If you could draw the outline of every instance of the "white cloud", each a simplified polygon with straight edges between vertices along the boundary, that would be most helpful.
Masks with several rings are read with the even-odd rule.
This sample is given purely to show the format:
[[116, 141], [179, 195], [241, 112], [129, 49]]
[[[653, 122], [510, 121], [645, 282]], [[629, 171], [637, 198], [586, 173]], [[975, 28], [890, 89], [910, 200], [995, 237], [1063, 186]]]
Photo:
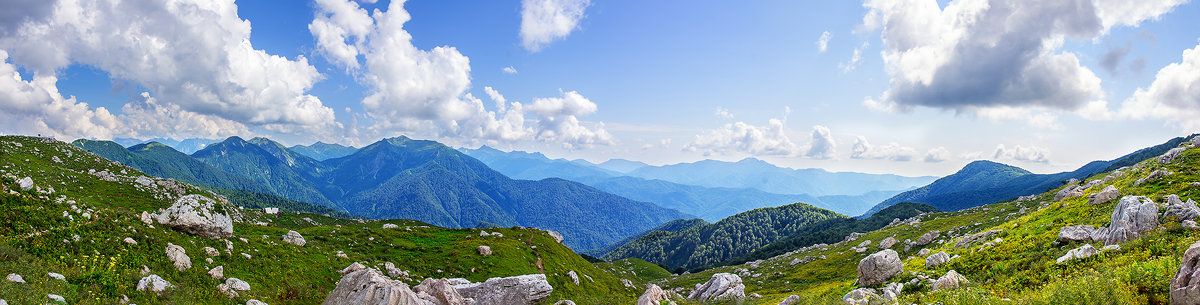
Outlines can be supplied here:
[[[532, 140], [561, 143], [569, 149], [612, 144], [616, 141], [604, 128], [602, 123], [581, 121], [577, 118], [597, 112], [598, 106], [575, 91], [561, 93], [563, 97], [537, 98], [529, 105], [509, 101], [496, 89], [485, 86], [484, 91], [494, 103], [495, 111], [487, 111], [482, 101], [467, 92], [471, 84], [469, 59], [453, 47], [443, 46], [423, 51], [412, 44], [412, 36], [402, 27], [411, 17], [403, 6], [405, 1], [392, 1], [386, 11], [377, 10], [370, 16], [355, 3], [344, 0], [323, 0], [318, 3], [317, 19], [309, 26], [313, 35], [317, 38], [319, 53], [336, 61], [349, 61], [343, 64], [371, 90], [361, 103], [374, 122], [368, 129], [385, 135], [394, 131], [425, 132], [436, 130], [436, 136], [452, 141], [509, 141]], [[505, 73], [517, 73], [513, 67], [505, 67]], [[526, 119], [527, 114], [535, 115], [535, 119]], [[353, 57], [341, 54], [359, 54]], [[342, 48], [352, 49], [343, 53]]]
[[858, 159], [885, 159], [893, 161], [905, 162], [913, 160], [918, 154], [914, 148], [901, 145], [895, 142], [893, 142], [880, 146], [874, 146], [870, 144], [866, 138], [862, 136], [858, 136], [852, 149], [851, 158]]
[[77, 102], [74, 97], [66, 98], [59, 93], [56, 86], [57, 78], [52, 74], [47, 76], [35, 74], [30, 81], [23, 80], [16, 67], [8, 62], [8, 53], [0, 49], [0, 129], [11, 133], [48, 135], [65, 138], [92, 137], [111, 138], [121, 130], [121, 122], [103, 107], [93, 109], [88, 104]]
[[811, 158], [818, 159], [832, 159], [836, 152], [836, 141], [834, 140], [828, 127], [819, 125], [815, 125], [811, 134], [811, 141], [804, 155]]
[[522, 19], [520, 29], [520, 34], [524, 48], [531, 51], [536, 52], [551, 42], [564, 38], [577, 28], [579, 22], [584, 16], [584, 11], [590, 4], [590, 0], [522, 0]]
[[243, 124], [216, 116], [200, 114], [184, 110], [178, 105], [166, 103], [162, 103], [147, 92], [144, 92], [122, 107], [122, 114], [118, 116], [128, 130], [125, 134], [129, 137], [145, 139], [167, 134], [180, 138], [195, 138], [216, 139], [239, 135], [245, 136], [250, 134], [249, 129]]
[[502, 68], [502, 72], [506, 73], [507, 74], [514, 75], [518, 74], [518, 71], [514, 68], [512, 66], [509, 66]]
[[[321, 77], [302, 55], [292, 60], [254, 49], [250, 42], [250, 23], [237, 17], [237, 8], [232, 0], [208, 1], [159, 1], [141, 2], [64, 0], [55, 2], [52, 8], [19, 24], [0, 23], [0, 49], [7, 51], [11, 63], [33, 72], [43, 85], [53, 86], [52, 76], [73, 64], [87, 65], [107, 72], [113, 79], [129, 81], [147, 89], [168, 104], [181, 110], [218, 117], [244, 124], [286, 130], [318, 131], [336, 127], [332, 109], [324, 106], [318, 98], [306, 93]], [[79, 108], [87, 108], [86, 104], [80, 103]], [[100, 116], [101, 107], [94, 111]]]
[[849, 72], [855, 69], [861, 65], [862, 59], [862, 51], [870, 46], [868, 42], [864, 42], [861, 46], [854, 49], [851, 58], [846, 62], [839, 64], [839, 67], [845, 72]]
[[1200, 129], [1200, 44], [1194, 48], [1183, 51], [1182, 61], [1169, 64], [1158, 71], [1153, 82], [1146, 88], [1140, 88], [1128, 99], [1123, 103], [1120, 112], [1122, 116], [1137, 119], [1162, 119], [1181, 126], [1185, 130], [1192, 131]]
[[933, 163], [945, 161], [949, 159], [951, 154], [950, 151], [943, 147], [936, 147], [928, 151], [923, 158], [924, 162]]
[[994, 151], [992, 158], [998, 160], [1010, 160], [1037, 163], [1048, 163], [1049, 160], [1045, 149], [1034, 146], [1027, 146], [1017, 145], [1010, 149], [1001, 143]]
[[715, 112], [714, 114], [719, 117], [721, 118], [728, 119], [733, 119], [734, 115], [727, 109], [723, 107], [718, 107]]
[[702, 151], [707, 155], [713, 153], [729, 154], [736, 152], [746, 153], [754, 155], [769, 155], [792, 156], [800, 155], [802, 151], [786, 134], [785, 119], [769, 119], [766, 126], [756, 126], [740, 122], [726, 124], [721, 128], [707, 131], [695, 137], [693, 141], [684, 146], [684, 151]]
[[1041, 107], [1026, 107], [998, 106], [996, 107], [966, 108], [976, 116], [996, 122], [1011, 121], [1023, 121], [1031, 127], [1038, 129], [1049, 130], [1060, 130], [1064, 127], [1057, 120], [1058, 116], [1052, 113], [1038, 109]]
[[823, 53], [827, 50], [828, 44], [832, 37], [832, 34], [828, 31], [824, 31], [820, 36], [816, 43], [818, 48], [819, 53]]
[[872, 109], [908, 110], [917, 106], [970, 111], [994, 107], [1041, 107], [1049, 109], [1074, 110], [1105, 97], [1098, 76], [1080, 64], [1075, 53], [1060, 50], [1066, 40], [1090, 40], [1104, 34], [1112, 26], [1137, 24], [1165, 13], [1181, 1], [1064, 1], [1016, 1], [954, 0], [941, 9], [936, 1], [874, 0], [863, 3], [869, 10], [859, 28], [865, 30], [881, 28], [884, 45], [882, 54], [891, 86], [878, 100], [867, 100], [865, 104]]

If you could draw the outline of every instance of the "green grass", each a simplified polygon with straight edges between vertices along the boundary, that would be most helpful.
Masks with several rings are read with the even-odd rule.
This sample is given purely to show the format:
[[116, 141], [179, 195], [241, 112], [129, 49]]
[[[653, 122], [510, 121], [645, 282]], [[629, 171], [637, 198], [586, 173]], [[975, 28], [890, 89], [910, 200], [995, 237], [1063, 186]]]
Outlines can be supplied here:
[[[591, 264], [541, 230], [520, 228], [490, 228], [486, 231], [503, 233], [504, 237], [480, 237], [477, 229], [446, 229], [411, 220], [387, 220], [367, 221], [291, 212], [268, 216], [257, 209], [236, 209], [244, 221], [235, 223], [232, 252], [226, 252], [225, 240], [195, 237], [158, 225], [147, 225], [138, 220], [139, 213], [169, 206], [173, 198], [139, 186], [125, 178], [117, 182], [104, 181], [87, 174], [87, 169], [102, 169], [133, 177], [143, 174], [99, 158], [62, 142], [45, 143], [31, 137], [0, 137], [0, 230], [0, 274], [19, 273], [28, 283], [0, 282], [0, 296], [11, 304], [45, 303], [47, 294], [59, 294], [71, 304], [114, 304], [124, 295], [136, 304], [242, 304], [253, 298], [272, 304], [319, 304], [342, 276], [337, 271], [356, 261], [375, 267], [389, 261], [412, 276], [404, 282], [414, 285], [426, 277], [441, 278], [462, 277], [473, 281], [544, 272], [554, 291], [545, 304], [569, 298], [578, 304], [631, 304], [644, 289], [624, 287], [620, 279], [631, 279], [637, 287], [667, 277], [667, 272], [650, 263], [634, 262], [631, 267], [616, 263]], [[253, 287], [236, 298], [227, 298], [215, 289], [222, 281], [207, 276], [208, 269], [223, 265], [226, 277], [241, 278]], [[143, 265], [177, 287], [159, 294], [135, 291]], [[164, 254], [168, 242], [183, 247], [191, 258], [193, 268], [178, 272]], [[32, 177], [39, 187], [55, 186], [55, 194], [18, 190], [15, 177]], [[298, 230], [308, 242], [302, 248], [281, 241], [288, 230]], [[207, 264], [203, 247], [214, 247], [222, 252]], [[492, 248], [492, 256], [480, 256], [475, 247], [483, 244]], [[213, 194], [184, 184], [184, 194]], [[47, 272], [59, 272], [68, 278], [65, 282], [46, 277]], [[566, 274], [572, 270], [579, 274], [582, 282], [576, 286]], [[126, 236], [137, 241], [137, 246], [121, 242]], [[400, 228], [382, 229], [383, 224], [395, 224]], [[85, 211], [93, 215], [90, 220], [81, 216]], [[348, 258], [334, 256], [339, 251], [344, 252]], [[64, 163], [49, 161], [55, 155]], [[64, 210], [75, 219], [63, 217]], [[540, 257], [543, 269], [536, 267]]]

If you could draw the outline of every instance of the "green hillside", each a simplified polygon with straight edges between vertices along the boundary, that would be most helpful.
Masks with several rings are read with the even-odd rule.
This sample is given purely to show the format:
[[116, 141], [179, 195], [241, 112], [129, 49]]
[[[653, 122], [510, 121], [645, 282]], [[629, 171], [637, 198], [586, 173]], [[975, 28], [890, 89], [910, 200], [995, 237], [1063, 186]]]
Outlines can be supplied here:
[[322, 195], [317, 185], [304, 177], [308, 172], [295, 170], [296, 162], [286, 162], [270, 152], [253, 143], [248, 142], [238, 137], [232, 137], [222, 142], [211, 144], [191, 156], [196, 159], [227, 172], [244, 177], [264, 187], [271, 193], [288, 199], [333, 207], [333, 203]]
[[[683, 288], [685, 292], [719, 272], [740, 273], [746, 284], [745, 294], [759, 293], [763, 298], [745, 302], [751, 304], [775, 304], [792, 295], [798, 296], [797, 304], [840, 304], [844, 296], [855, 288], [858, 262], [866, 256], [879, 251], [878, 242], [890, 236], [901, 241], [891, 248], [899, 253], [905, 270], [889, 282], [914, 284], [905, 285], [897, 302], [904, 304], [1168, 304], [1170, 282], [1180, 267], [1181, 257], [1190, 245], [1200, 240], [1200, 230], [1182, 226], [1177, 216], [1164, 216], [1166, 195], [1177, 195], [1184, 200], [1200, 198], [1200, 188], [1192, 183], [1200, 180], [1200, 148], [1189, 148], [1165, 165], [1154, 158], [1120, 170], [1092, 175], [1077, 185], [1099, 182], [1078, 196], [1055, 202], [1056, 188], [1021, 201], [1007, 201], [954, 212], [927, 213], [863, 235], [854, 240], [801, 249], [747, 264], [722, 267], [672, 278], [659, 285], [667, 289]], [[1072, 225], [1108, 226], [1119, 200], [1090, 205], [1087, 198], [1109, 185], [1119, 188], [1120, 196], [1144, 196], [1158, 202], [1160, 225], [1132, 240], [1118, 243], [1119, 249], [1101, 251], [1094, 257], [1071, 260], [1061, 264], [1055, 262], [1070, 251], [1087, 244], [1099, 250], [1106, 244], [1099, 242], [1059, 242], [1060, 229]], [[921, 277], [936, 279], [953, 269], [970, 281], [961, 288], [934, 291]], [[935, 267], [927, 267], [920, 251], [928, 249], [933, 253], [945, 251], [955, 258]], [[931, 244], [905, 249], [906, 240], [914, 241], [933, 230], [942, 233]], [[1171, 174], [1138, 182], [1160, 169]], [[868, 252], [859, 253], [851, 249], [869, 240]], [[995, 234], [971, 240], [970, 236], [994, 230]]]
[[316, 142], [310, 145], [297, 145], [289, 147], [288, 149], [300, 154], [307, 156], [316, 160], [321, 161], [328, 159], [343, 157], [354, 153], [358, 149], [351, 146], [345, 146], [338, 144], [332, 144], [320, 142]]
[[626, 258], [637, 258], [672, 268], [690, 269], [714, 264], [743, 255], [761, 247], [791, 235], [808, 225], [829, 219], [846, 217], [834, 212], [818, 208], [802, 203], [796, 203], [778, 207], [762, 208], [740, 213], [717, 222], [678, 232], [660, 231], [652, 232], [627, 244], [622, 245], [604, 256], [608, 261]]
[[[253, 298], [271, 304], [314, 304], [322, 302], [341, 276], [337, 271], [356, 261], [374, 267], [387, 261], [410, 273], [408, 278], [396, 277], [412, 286], [425, 277], [445, 278], [460, 277], [476, 282], [492, 277], [545, 273], [555, 292], [544, 302], [548, 305], [567, 298], [578, 304], [630, 304], [642, 291], [642, 284], [663, 279], [668, 273], [650, 263], [631, 261], [591, 264], [541, 230], [522, 228], [497, 228], [487, 230], [505, 235], [480, 237], [478, 230], [437, 228], [412, 220], [364, 221], [285, 212], [277, 216], [221, 205], [217, 208], [235, 214], [234, 235], [226, 239], [209, 239], [181, 233], [160, 224], [148, 225], [139, 220], [139, 213], [165, 208], [182, 194], [216, 195], [190, 185], [165, 183], [62, 142], [42, 138], [6, 136], [0, 138], [0, 268], [0, 274], [20, 273], [27, 283], [0, 282], [0, 297], [12, 304], [39, 304], [45, 302], [49, 293], [61, 296], [70, 304], [116, 304], [124, 297], [137, 304], [242, 304]], [[222, 281], [205, 274], [210, 267], [223, 266], [225, 276], [245, 280], [252, 288], [231, 299], [215, 289]], [[160, 294], [135, 290], [143, 267], [176, 286]], [[184, 247], [193, 267], [179, 272], [163, 253], [168, 243]], [[289, 230], [296, 230], [308, 240], [306, 246], [296, 246], [279, 240]], [[27, 176], [35, 183], [31, 190], [22, 190], [16, 181]], [[475, 251], [477, 245], [490, 245], [493, 255], [483, 257]], [[566, 274], [571, 271], [588, 276], [577, 286]], [[220, 249], [217, 256], [205, 255], [204, 246]], [[49, 272], [63, 274], [65, 281], [46, 277]], [[394, 224], [400, 228], [382, 229], [383, 224]], [[621, 283], [623, 279], [632, 281], [634, 288]], [[121, 241], [129, 237], [136, 245]]]

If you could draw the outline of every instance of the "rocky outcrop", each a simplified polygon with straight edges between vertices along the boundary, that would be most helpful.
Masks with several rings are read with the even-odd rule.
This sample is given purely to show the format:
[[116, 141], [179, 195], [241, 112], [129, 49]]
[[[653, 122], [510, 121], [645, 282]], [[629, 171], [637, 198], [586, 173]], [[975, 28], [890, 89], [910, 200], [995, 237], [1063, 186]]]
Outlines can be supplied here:
[[1096, 229], [1092, 226], [1088, 225], [1076, 225], [1070, 226], [1063, 227], [1058, 235], [1058, 242], [1087, 242], [1092, 240], [1092, 236], [1095, 232]]
[[498, 278], [491, 278], [481, 283], [457, 283], [452, 286], [464, 297], [473, 299], [479, 304], [512, 304], [516, 305], [527, 304], [532, 305], [550, 296], [554, 288], [547, 282], [544, 274], [530, 274], [518, 276]]
[[344, 275], [361, 270], [367, 269], [366, 268], [366, 267], [360, 263], [356, 262], [353, 263], [340, 271], [338, 272]]
[[224, 278], [224, 271], [223, 266], [218, 266], [209, 270], [207, 273], [211, 277], [215, 279], [220, 279]]
[[879, 243], [879, 249], [888, 249], [890, 248], [898, 242], [898, 240], [893, 237], [887, 237]]
[[174, 287], [174, 286], [154, 273], [139, 280], [138, 284], [136, 286], [136, 291], [142, 291], [161, 292]]
[[1119, 190], [1115, 186], [1109, 185], [1100, 191], [1094, 194], [1088, 196], [1088, 204], [1101, 204], [1106, 203], [1115, 199], [1119, 196]]
[[575, 285], [579, 285], [580, 283], [579, 277], [577, 273], [576, 272], [572, 270], [573, 271], [569, 271], [568, 274], [567, 274], [572, 281]]
[[904, 271], [903, 264], [897, 252], [893, 250], [887, 249], [867, 256], [860, 261], [857, 268], [858, 274], [857, 285], [862, 286], [872, 286], [881, 284]]
[[932, 268], [940, 265], [945, 263], [949, 261], [951, 257], [950, 255], [944, 252], [938, 252], [927, 257], [925, 262], [926, 268]]
[[[799, 304], [795, 303], [799, 301], [799, 297], [796, 295], [790, 295], [790, 296], [783, 300], [778, 304], [776, 305], [794, 305], [792, 304], [799, 305]], [[643, 304], [639, 304], [637, 305], [641, 305]]]
[[1200, 304], [1200, 242], [1194, 243], [1184, 252], [1179, 269], [1171, 281], [1169, 286], [1170, 304]]
[[11, 273], [6, 276], [6, 281], [10, 282], [21, 283], [26, 283], [26, 281], [19, 274]]
[[929, 244], [935, 240], [940, 236], [940, 232], [935, 230], [936, 231], [931, 231], [926, 233], [919, 237], [915, 244], [917, 246], [924, 246]]
[[974, 234], [964, 237], [956, 243], [956, 247], [961, 248], [967, 247], [967, 246], [978, 241], [990, 239], [992, 237], [1000, 233], [1000, 230], [996, 229]]
[[191, 268], [192, 266], [190, 259], [186, 254], [186, 250], [177, 245], [171, 244], [173, 243], [168, 243], [166, 250], [166, 254], [168, 258], [179, 271], [183, 271]]
[[1176, 147], [1178, 148], [1173, 148], [1169, 150], [1165, 153], [1157, 158], [1157, 161], [1161, 164], [1165, 164], [1173, 162], [1179, 155], [1179, 154], [1187, 149], [1182, 147]]
[[658, 286], [654, 284], [649, 284], [647, 289], [637, 300], [637, 305], [660, 305], [662, 301], [670, 301], [668, 294]]
[[488, 246], [484, 246], [482, 245], [477, 247], [477, 250], [480, 255], [484, 256], [488, 256], [492, 254], [491, 248]]
[[866, 288], [858, 288], [849, 292], [842, 297], [843, 303], [850, 305], [870, 305], [872, 300], [880, 300], [883, 298], [874, 289]]
[[402, 282], [390, 279], [374, 269], [362, 269], [347, 273], [337, 282], [336, 286], [327, 296], [323, 304], [328, 305], [348, 304], [383, 305], [416, 304], [426, 305], [432, 303], [418, 297], [416, 293], [410, 289], [408, 285]]
[[18, 181], [18, 184], [19, 188], [23, 191], [28, 191], [34, 188], [34, 183], [30, 177], [24, 177]]
[[730, 273], [716, 273], [705, 283], [692, 292], [687, 299], [700, 301], [727, 300], [741, 300], [745, 299], [745, 288], [741, 278], [737, 275]]
[[306, 241], [302, 235], [295, 231], [289, 230], [289, 232], [281, 238], [283, 241], [297, 246], [304, 246], [306, 243]]
[[1156, 180], [1161, 178], [1173, 174], [1170, 172], [1159, 169], [1154, 171], [1150, 174], [1145, 177], [1139, 179], [1135, 181], [1135, 185], [1140, 185], [1148, 181]]
[[244, 281], [237, 278], [228, 278], [223, 284], [219, 284], [217, 288], [221, 292], [227, 296], [231, 298], [235, 298], [239, 296], [239, 291], [247, 291], [251, 289], [250, 285]]
[[546, 230], [547, 233], [557, 242], [561, 244], [564, 240], [564, 238], [562, 234], [558, 232], [550, 230]]
[[1078, 185], [1068, 185], [1058, 192], [1055, 196], [1055, 201], [1059, 201], [1083, 195], [1084, 188]]
[[388, 223], [382, 225], [382, 229], [394, 229], [399, 228], [399, 226], [394, 224]]
[[934, 291], [941, 290], [949, 290], [956, 289], [970, 282], [966, 278], [955, 271], [950, 269], [946, 274], [939, 278], [934, 282]]
[[904, 284], [900, 283], [890, 283], [884, 287], [880, 290], [880, 294], [882, 298], [889, 301], [893, 301], [897, 299], [903, 290]]
[[1189, 198], [1185, 203], [1175, 194], [1165, 196], [1164, 200], [1166, 206], [1162, 216], [1166, 219], [1174, 218], [1174, 220], [1182, 222], [1188, 220], [1192, 220], [1200, 218], [1200, 207], [1197, 206], [1196, 202]]
[[444, 279], [437, 279], [427, 278], [412, 289], [421, 297], [429, 301], [435, 305], [464, 305], [475, 304], [475, 300], [466, 298], [459, 294], [457, 290], [452, 286], [448, 280]]
[[1096, 241], [1102, 240], [1106, 245], [1122, 243], [1126, 241], [1139, 238], [1141, 233], [1154, 229], [1159, 226], [1158, 215], [1158, 207], [1154, 202], [1145, 197], [1139, 196], [1125, 196], [1120, 199], [1111, 216], [1110, 225], [1103, 233], [1095, 237], [1102, 237]]
[[1089, 244], [1084, 245], [1079, 247], [1071, 250], [1067, 253], [1056, 260], [1056, 264], [1063, 264], [1076, 259], [1081, 259], [1091, 257], [1099, 253], [1099, 251]]
[[194, 194], [180, 197], [168, 208], [160, 213], [151, 216], [159, 223], [170, 227], [178, 231], [193, 235], [201, 236], [209, 238], [224, 238], [232, 236], [233, 232], [232, 218], [221, 210], [225, 209], [216, 201], [204, 196]]

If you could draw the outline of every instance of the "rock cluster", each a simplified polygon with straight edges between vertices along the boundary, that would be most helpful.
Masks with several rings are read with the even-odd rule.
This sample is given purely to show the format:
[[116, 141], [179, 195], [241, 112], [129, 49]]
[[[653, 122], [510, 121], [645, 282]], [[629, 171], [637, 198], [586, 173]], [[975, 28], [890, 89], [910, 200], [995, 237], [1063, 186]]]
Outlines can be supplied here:
[[154, 273], [139, 280], [138, 284], [136, 286], [136, 291], [142, 291], [161, 292], [166, 290], [166, 289], [174, 287], [174, 286]]
[[938, 266], [947, 262], [951, 259], [950, 255], [945, 252], [938, 252], [926, 258], [926, 262], [925, 264], [927, 268], [930, 268]]
[[706, 282], [695, 289], [686, 299], [700, 301], [704, 302], [718, 300], [741, 300], [745, 299], [745, 287], [740, 276], [730, 273], [716, 273]]
[[1120, 192], [1115, 186], [1110, 185], [1101, 190], [1101, 191], [1088, 196], [1088, 204], [1101, 204], [1106, 203], [1117, 198]]
[[[670, 301], [670, 296], [667, 292], [663, 290], [658, 286], [654, 284], [649, 284], [647, 289], [637, 300], [637, 305], [660, 305], [662, 301]], [[673, 300], [670, 304], [674, 304]]]
[[166, 254], [168, 258], [179, 271], [183, 271], [191, 268], [192, 266], [190, 259], [186, 254], [185, 249], [177, 245], [169, 243], [166, 249]]
[[[168, 226], [178, 231], [194, 235], [212, 238], [224, 238], [232, 236], [233, 232], [232, 218], [228, 214], [217, 211], [218, 203], [210, 198], [200, 195], [193, 194], [180, 197], [167, 209], [156, 215], [146, 214], [156, 219], [158, 223]], [[142, 220], [145, 221], [145, 215]]]
[[454, 287], [462, 296], [473, 299], [479, 304], [512, 304], [516, 305], [527, 304], [536, 304], [541, 300], [549, 297], [554, 288], [548, 283], [544, 274], [530, 274], [518, 276], [498, 278], [491, 278], [481, 283], [454, 283]]
[[931, 243], [939, 237], [940, 237], [940, 232], [935, 230], [936, 231], [931, 231], [926, 233], [919, 237], [915, 244], [917, 246], [923, 246], [927, 245]]
[[950, 269], [946, 274], [939, 278], [935, 281], [933, 290], [949, 290], [958, 288], [965, 284], [970, 282], [966, 278], [955, 271]]
[[1171, 304], [1200, 304], [1200, 242], [1195, 242], [1184, 252], [1180, 266], [1177, 272], [1170, 282], [1169, 290], [1170, 300]]

